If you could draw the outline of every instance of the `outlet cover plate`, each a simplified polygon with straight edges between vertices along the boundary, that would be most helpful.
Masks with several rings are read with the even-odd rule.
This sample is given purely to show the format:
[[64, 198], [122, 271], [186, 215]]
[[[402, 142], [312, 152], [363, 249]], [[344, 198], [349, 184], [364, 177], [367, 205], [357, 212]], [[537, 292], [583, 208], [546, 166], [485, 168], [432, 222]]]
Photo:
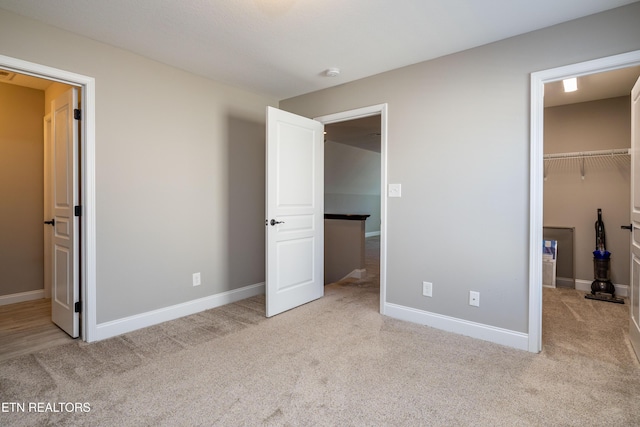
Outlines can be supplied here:
[[200, 272], [196, 273], [193, 273], [192, 282], [193, 282], [193, 286], [200, 286], [201, 284], [201, 276]]
[[433, 286], [434, 285], [430, 282], [423, 281], [423, 296], [430, 297], [432, 297]]
[[469, 294], [469, 305], [479, 307], [479, 300], [480, 296], [479, 292], [474, 291], [470, 291]]

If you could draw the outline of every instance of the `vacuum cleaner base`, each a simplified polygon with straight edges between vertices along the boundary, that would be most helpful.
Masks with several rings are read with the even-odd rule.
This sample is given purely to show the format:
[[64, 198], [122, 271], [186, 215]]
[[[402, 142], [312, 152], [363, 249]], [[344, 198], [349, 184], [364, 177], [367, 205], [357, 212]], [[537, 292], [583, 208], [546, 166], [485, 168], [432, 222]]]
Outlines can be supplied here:
[[601, 292], [597, 292], [594, 294], [587, 294], [586, 293], [585, 298], [590, 299], [601, 301], [616, 303], [620, 304], [624, 304], [624, 299], [622, 298], [615, 297], [610, 294]]

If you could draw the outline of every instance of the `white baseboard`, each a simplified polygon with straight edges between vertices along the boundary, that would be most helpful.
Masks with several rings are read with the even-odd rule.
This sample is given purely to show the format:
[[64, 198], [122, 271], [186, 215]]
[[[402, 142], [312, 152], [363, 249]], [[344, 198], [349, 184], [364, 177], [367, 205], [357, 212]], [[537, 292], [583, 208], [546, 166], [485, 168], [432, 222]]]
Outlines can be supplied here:
[[575, 284], [575, 289], [580, 291], [589, 292], [591, 291], [591, 287], [592, 281], [588, 281], [579, 279], [576, 279]]
[[628, 285], [618, 284], [614, 284], [615, 290], [615, 296], [620, 297], [629, 297], [629, 287]]
[[379, 236], [381, 235], [381, 232], [379, 231], [373, 231], [375, 232], [371, 232], [365, 233], [365, 238]]
[[574, 279], [572, 278], [558, 277], [556, 279], [556, 287], [574, 288]]
[[30, 291], [18, 293], [8, 295], [0, 296], [0, 306], [33, 300], [41, 299], [45, 298], [45, 294], [44, 289], [40, 290]]
[[265, 293], [265, 282], [260, 283], [187, 302], [116, 320], [102, 323], [96, 326], [96, 335], [94, 341], [98, 341], [116, 336], [139, 329], [151, 326], [168, 321], [245, 299], [253, 296], [260, 295]]
[[[576, 279], [576, 284], [575, 286], [576, 290], [587, 292], [591, 293], [591, 286], [593, 281], [584, 280], [580, 279]], [[622, 284], [614, 284], [615, 290], [615, 296], [620, 297], [629, 297], [629, 286]]]
[[529, 341], [528, 334], [482, 324], [407, 307], [385, 302], [385, 310], [384, 314], [394, 318], [432, 327], [443, 330], [495, 343], [522, 350], [528, 351]]
[[364, 278], [366, 275], [366, 269], [354, 269], [354, 270], [345, 276], [341, 279], [339, 281], [351, 278], [360, 279]]

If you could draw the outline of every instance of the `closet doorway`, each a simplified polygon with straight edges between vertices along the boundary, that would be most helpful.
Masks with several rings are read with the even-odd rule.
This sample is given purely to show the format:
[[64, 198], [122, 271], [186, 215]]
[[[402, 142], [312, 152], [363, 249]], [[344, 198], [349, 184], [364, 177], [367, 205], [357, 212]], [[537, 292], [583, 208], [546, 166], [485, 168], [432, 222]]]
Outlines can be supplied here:
[[[54, 274], [54, 252], [66, 254], [70, 251], [58, 240], [68, 240], [61, 232], [66, 229], [63, 216], [56, 216], [63, 229], [54, 232], [54, 205], [59, 207], [64, 195], [70, 188], [59, 180], [57, 187], [52, 178], [55, 170], [61, 180], [67, 182], [73, 162], [73, 155], [60, 156], [78, 144], [70, 146], [72, 139], [65, 140], [73, 131], [70, 127], [79, 127], [70, 118], [69, 106], [62, 107], [60, 101], [79, 90], [67, 84], [15, 72], [3, 70], [0, 78], [2, 129], [0, 133], [0, 149], [5, 162], [2, 172], [3, 182], [8, 183], [1, 189], [2, 198], [11, 209], [1, 212], [5, 226], [1, 248], [0, 274], [0, 321], [3, 344], [0, 357], [7, 357], [68, 342], [70, 338], [59, 326], [72, 336], [78, 336], [78, 327], [70, 328], [66, 318], [78, 319], [78, 315], [72, 312], [67, 316], [58, 309], [73, 311], [69, 304], [61, 305], [68, 296], [64, 290], [71, 289], [60, 274]], [[56, 138], [54, 134], [52, 118], [56, 115]], [[57, 305], [52, 304], [52, 295], [56, 296]], [[62, 268], [62, 260], [58, 258], [57, 267]], [[54, 202], [54, 187], [57, 195]]]
[[[76, 241], [79, 246], [79, 271], [78, 275], [80, 298], [71, 311], [80, 312], [80, 338], [88, 343], [97, 339], [96, 316], [96, 243], [95, 214], [95, 78], [11, 57], [0, 55], [0, 68], [3, 72], [21, 74], [76, 87], [80, 95], [78, 99], [80, 111], [73, 111], [73, 117], [78, 123], [79, 145], [78, 168], [81, 172], [78, 179], [79, 204], [73, 207], [78, 229]], [[43, 208], [39, 212], [39, 232], [42, 233]], [[39, 114], [45, 113], [43, 108]]]
[[[577, 77], [577, 91], [565, 92], [562, 80], [545, 84], [544, 115], [544, 145], [543, 222], [545, 234], [560, 239], [557, 254], [557, 287], [571, 287], [589, 293], [593, 275], [592, 252], [595, 248], [594, 224], [597, 218], [597, 210], [601, 208], [606, 228], [607, 248], [612, 254], [611, 279], [617, 285], [616, 296], [627, 296], [630, 267], [629, 233], [619, 227], [629, 224], [630, 200], [630, 92], [640, 73], [640, 66], [636, 66]], [[574, 230], [572, 239], [563, 237], [561, 230]]]
[[542, 348], [542, 307], [543, 303], [542, 280], [542, 232], [543, 226], [544, 150], [544, 102], [549, 94], [545, 92], [545, 85], [573, 77], [587, 76], [630, 67], [640, 66], [640, 50], [627, 53], [531, 73], [531, 91], [530, 190], [530, 202], [529, 253], [529, 309], [528, 350], [532, 352], [540, 352]]

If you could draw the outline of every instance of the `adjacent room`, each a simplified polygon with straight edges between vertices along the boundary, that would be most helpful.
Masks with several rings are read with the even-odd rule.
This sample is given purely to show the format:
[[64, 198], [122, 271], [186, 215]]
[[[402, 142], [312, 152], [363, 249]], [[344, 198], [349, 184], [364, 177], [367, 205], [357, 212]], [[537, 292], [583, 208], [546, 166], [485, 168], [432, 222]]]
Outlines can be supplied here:
[[[584, 76], [577, 79], [578, 90], [565, 93], [561, 82], [545, 85], [545, 147], [544, 198], [545, 238], [559, 241], [556, 282], [558, 286], [590, 291], [593, 278], [592, 252], [596, 249], [594, 224], [597, 219], [597, 209], [602, 209], [606, 223], [607, 248], [614, 256], [611, 269], [612, 282], [618, 284], [617, 294], [628, 296], [630, 259], [629, 230], [619, 228], [629, 224], [630, 167], [631, 109], [630, 95], [633, 85], [640, 75], [640, 67], [629, 68]], [[552, 282], [544, 284], [555, 286]]]

